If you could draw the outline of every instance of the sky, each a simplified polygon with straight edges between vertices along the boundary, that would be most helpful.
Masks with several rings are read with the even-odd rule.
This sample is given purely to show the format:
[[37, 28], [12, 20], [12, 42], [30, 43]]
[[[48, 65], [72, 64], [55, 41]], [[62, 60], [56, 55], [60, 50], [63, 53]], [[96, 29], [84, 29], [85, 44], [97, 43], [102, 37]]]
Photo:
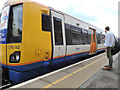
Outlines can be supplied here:
[[[106, 26], [110, 26], [110, 30], [116, 35], [114, 36], [118, 36], [118, 3], [120, 0], [31, 0], [42, 4], [43, 4], [47, 6], [49, 6], [63, 12], [75, 17], [81, 20], [89, 23], [95, 26], [104, 30], [104, 29]], [[3, 5], [7, 0], [0, 0], [0, 11], [1, 13], [1, 9]]]

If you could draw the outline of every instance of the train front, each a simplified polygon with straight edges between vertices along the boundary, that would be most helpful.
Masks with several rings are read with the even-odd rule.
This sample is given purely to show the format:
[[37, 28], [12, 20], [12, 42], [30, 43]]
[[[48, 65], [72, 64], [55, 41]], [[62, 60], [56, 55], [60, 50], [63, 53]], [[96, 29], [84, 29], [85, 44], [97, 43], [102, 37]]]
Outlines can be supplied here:
[[[42, 30], [42, 25], [41, 23], [44, 16], [45, 18], [49, 15], [49, 11], [48, 7], [43, 6], [43, 5], [31, 2], [7, 2], [4, 6], [2, 10], [1, 19], [0, 41], [0, 63], [2, 66], [2, 78], [4, 82], [6, 79], [15, 83], [18, 83], [29, 79], [34, 77], [38, 76], [46, 65], [48, 65], [47, 61], [49, 62], [51, 55], [51, 32], [45, 31]], [[11, 1], [13, 0], [8, 0]], [[22, 0], [18, 0], [20, 1]]]
[[7, 2], [4, 6], [2, 10], [1, 17], [1, 23], [0, 38], [0, 63], [2, 66], [2, 82], [4, 82], [9, 79], [9, 72], [10, 70], [9, 66], [13, 65], [12, 64], [12, 63], [16, 64], [14, 63], [19, 63], [20, 61], [21, 53], [20, 46], [22, 45], [20, 45], [22, 38], [22, 27], [23, 6], [22, 4], [12, 5], [11, 7], [10, 3]]

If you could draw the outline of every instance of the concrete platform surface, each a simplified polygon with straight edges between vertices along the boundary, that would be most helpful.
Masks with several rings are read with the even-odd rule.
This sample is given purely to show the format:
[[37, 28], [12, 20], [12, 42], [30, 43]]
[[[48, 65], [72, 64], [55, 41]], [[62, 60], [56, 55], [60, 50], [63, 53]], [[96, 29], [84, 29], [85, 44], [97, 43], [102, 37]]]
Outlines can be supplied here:
[[102, 68], [94, 75], [81, 86], [78, 88], [120, 88], [120, 85], [117, 84], [119, 84], [118, 81], [119, 78], [117, 77], [120, 76], [120, 71], [118, 71], [118, 65], [120, 65], [120, 60], [119, 62], [120, 58], [120, 53], [118, 53], [118, 54], [114, 56], [113, 69], [111, 70], [103, 70], [103, 68]]

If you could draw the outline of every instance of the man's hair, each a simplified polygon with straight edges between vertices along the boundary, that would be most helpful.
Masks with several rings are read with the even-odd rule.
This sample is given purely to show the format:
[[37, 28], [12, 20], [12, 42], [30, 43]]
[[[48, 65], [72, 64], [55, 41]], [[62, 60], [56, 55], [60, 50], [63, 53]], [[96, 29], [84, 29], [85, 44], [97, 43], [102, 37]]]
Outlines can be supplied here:
[[104, 28], [109, 31], [111, 29], [109, 28], [111, 27], [107, 26]]

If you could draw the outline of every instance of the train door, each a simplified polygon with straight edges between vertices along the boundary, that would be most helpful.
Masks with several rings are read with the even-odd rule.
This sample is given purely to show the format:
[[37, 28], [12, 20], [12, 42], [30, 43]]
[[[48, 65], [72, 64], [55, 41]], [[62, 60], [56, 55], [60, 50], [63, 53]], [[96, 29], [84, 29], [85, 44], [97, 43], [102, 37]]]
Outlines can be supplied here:
[[90, 48], [90, 52], [88, 53], [92, 54], [95, 53], [97, 47], [96, 46], [97, 42], [96, 44], [96, 30], [92, 28], [89, 27], [89, 28], [91, 32], [91, 39]]
[[64, 25], [64, 15], [58, 13], [53, 11], [51, 11], [52, 21], [52, 28], [53, 42], [53, 58], [59, 58], [65, 56], [66, 48], [65, 42], [66, 44], [65, 39], [65, 32], [64, 28], [65, 30]]

